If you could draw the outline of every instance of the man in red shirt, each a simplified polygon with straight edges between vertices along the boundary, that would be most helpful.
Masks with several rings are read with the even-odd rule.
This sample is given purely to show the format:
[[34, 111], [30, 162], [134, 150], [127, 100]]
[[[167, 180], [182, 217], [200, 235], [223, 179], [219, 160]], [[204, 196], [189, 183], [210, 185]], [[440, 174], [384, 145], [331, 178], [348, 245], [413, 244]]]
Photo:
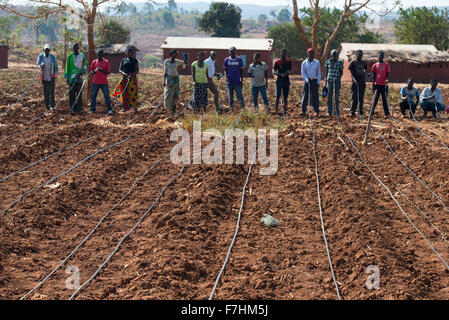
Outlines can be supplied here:
[[108, 114], [112, 114], [111, 104], [110, 100], [107, 76], [110, 72], [110, 65], [109, 61], [104, 58], [103, 59], [104, 53], [101, 49], [97, 55], [97, 59], [93, 60], [91, 66], [91, 70], [94, 75], [93, 80], [93, 84], [91, 102], [91, 107], [89, 113], [91, 114], [96, 111], [96, 100], [98, 92], [101, 89], [103, 93], [105, 100], [108, 112]]
[[390, 115], [389, 108], [387, 100], [387, 91], [389, 79], [390, 67], [388, 63], [384, 62], [384, 52], [380, 51], [378, 54], [378, 62], [373, 65], [371, 70], [373, 74], [373, 87], [374, 93], [373, 104], [371, 108], [371, 115], [373, 114], [379, 98], [379, 93], [382, 97], [383, 105], [384, 108], [385, 118], [388, 118]]

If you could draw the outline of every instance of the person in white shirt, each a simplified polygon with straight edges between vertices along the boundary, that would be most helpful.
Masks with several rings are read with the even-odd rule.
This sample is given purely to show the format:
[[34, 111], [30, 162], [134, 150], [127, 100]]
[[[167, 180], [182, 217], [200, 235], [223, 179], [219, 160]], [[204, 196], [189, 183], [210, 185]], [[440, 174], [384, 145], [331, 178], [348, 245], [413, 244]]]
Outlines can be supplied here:
[[424, 118], [427, 116], [427, 112], [431, 110], [433, 117], [436, 117], [436, 112], [440, 112], [445, 110], [445, 106], [442, 102], [442, 92], [440, 88], [437, 88], [438, 82], [434, 77], [430, 82], [430, 86], [425, 88], [422, 92], [420, 96], [420, 104], [421, 108], [424, 112]]
[[179, 78], [178, 67], [181, 66], [184, 68], [186, 67], [186, 63], [182, 60], [176, 59], [178, 52], [177, 50], [172, 50], [170, 53], [170, 57], [164, 61], [164, 78], [163, 82], [164, 90], [164, 104], [166, 109], [171, 109], [172, 113], [176, 113], [176, 106], [178, 101], [179, 95]]
[[213, 80], [213, 76], [217, 75], [215, 65], [216, 53], [215, 51], [211, 51], [209, 57], [209, 58], [204, 61], [207, 64], [208, 68], [209, 89], [212, 93], [214, 96], [214, 103], [216, 107], [217, 112], [220, 112], [219, 99], [219, 93], [217, 88]]
[[319, 112], [319, 101], [318, 90], [320, 82], [321, 77], [321, 73], [320, 64], [318, 60], [314, 59], [314, 50], [310, 47], [307, 52], [309, 57], [303, 61], [301, 68], [301, 73], [304, 80], [304, 86], [302, 100], [302, 115], [305, 116], [308, 103], [309, 103], [309, 91], [310, 93], [310, 100], [318, 118]]

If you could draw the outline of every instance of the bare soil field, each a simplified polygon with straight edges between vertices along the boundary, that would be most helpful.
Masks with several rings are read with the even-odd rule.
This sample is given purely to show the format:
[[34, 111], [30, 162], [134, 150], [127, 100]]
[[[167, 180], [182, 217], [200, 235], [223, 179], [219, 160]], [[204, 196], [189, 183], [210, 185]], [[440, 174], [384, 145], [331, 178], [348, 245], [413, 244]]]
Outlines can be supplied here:
[[[85, 99], [83, 114], [69, 115], [66, 93], [67, 87], [62, 78], [57, 81], [57, 111], [37, 119], [44, 111], [39, 83], [15, 107], [0, 118], [0, 299], [69, 299], [75, 290], [67, 288], [67, 266], [74, 266], [79, 270], [81, 284], [95, 275], [91, 281], [76, 294], [75, 299], [207, 299], [225, 259], [235, 230], [249, 165], [174, 165], [167, 156], [175, 143], [170, 141], [170, 134], [186, 114], [192, 116], [190, 110], [173, 117], [161, 106], [153, 113], [160, 102], [163, 89], [161, 75], [148, 70], [139, 76], [140, 111], [106, 116], [101, 98], [95, 115], [88, 115]], [[348, 118], [350, 99], [348, 83], [343, 85], [341, 97], [341, 131], [335, 118], [326, 118], [326, 100], [321, 100], [321, 117], [308, 119], [300, 115], [301, 82], [292, 80], [289, 114], [279, 135], [278, 172], [270, 176], [259, 175], [260, 165], [254, 164], [246, 189], [239, 229], [228, 263], [215, 292], [214, 299], [337, 299], [321, 225], [319, 200], [333, 268], [341, 299], [449, 299], [449, 249], [447, 239], [449, 216], [448, 150], [438, 142], [449, 144], [448, 119], [446, 114], [439, 119], [421, 119], [422, 111], [417, 112], [417, 122], [398, 117], [397, 95], [391, 94], [390, 106], [395, 105], [395, 120], [383, 120], [382, 107], [378, 105], [367, 144], [362, 145], [367, 119]], [[0, 70], [0, 114], [12, 107], [33, 76], [34, 71], [22, 69]], [[180, 109], [186, 105], [192, 93], [191, 77], [181, 77]], [[367, 290], [367, 266], [379, 267], [379, 289]], [[267, 227], [260, 221], [264, 214], [269, 214], [281, 221], [277, 227]], [[30, 292], [78, 246], [76, 252], [37, 289]], [[273, 105], [275, 83], [270, 79], [269, 98]], [[366, 93], [365, 110], [369, 107], [372, 93], [370, 87]], [[393, 194], [390, 195], [369, 170], [363, 161]], [[114, 75], [110, 80], [112, 88], [119, 78]], [[316, 138], [316, 164], [314, 155], [313, 134]], [[245, 85], [245, 97], [249, 96], [249, 81]], [[350, 137], [363, 158], [352, 148]], [[210, 98], [208, 112], [214, 113]], [[225, 86], [221, 83], [220, 90], [223, 98]], [[449, 94], [447, 86], [444, 92], [446, 102]], [[436, 142], [421, 134], [418, 127]], [[316, 171], [317, 165], [319, 180], [319, 198]], [[390, 151], [386, 140], [398, 158]]]

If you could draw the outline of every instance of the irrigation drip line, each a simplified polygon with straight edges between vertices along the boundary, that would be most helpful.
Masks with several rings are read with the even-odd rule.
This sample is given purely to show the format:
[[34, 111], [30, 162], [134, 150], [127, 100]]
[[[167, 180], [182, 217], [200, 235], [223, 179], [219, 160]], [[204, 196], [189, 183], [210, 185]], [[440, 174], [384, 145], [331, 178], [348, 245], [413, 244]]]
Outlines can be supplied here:
[[[443, 142], [442, 141], [438, 141], [434, 139], [422, 131], [420, 127], [417, 124], [416, 126], [417, 130], [425, 137], [432, 141], [433, 142], [439, 144], [447, 150], [449, 151], [449, 147]], [[418, 122], [415, 117], [413, 112], [410, 112], [415, 123], [418, 124]], [[410, 108], [410, 103], [408, 100], [409, 106]]]
[[254, 155], [249, 167], [249, 168], [245, 183], [243, 187], [242, 192], [241, 202], [239, 210], [238, 215], [235, 231], [224, 262], [220, 271], [217, 277], [214, 285], [209, 297], [209, 300], [212, 300], [222, 275], [224, 272], [230, 257], [231, 252], [236, 240], [239, 230], [242, 212], [245, 198], [247, 185], [248, 185], [254, 163], [255, 161], [256, 153], [254, 153]]
[[420, 208], [411, 200], [398, 188], [396, 188], [399, 193], [411, 204], [417, 209], [417, 211], [421, 213], [421, 214], [425, 219], [441, 236], [443, 241], [445, 241], [449, 246], [449, 243], [447, 239], [446, 240], [446, 235], [437, 227], [435, 226], [429, 216], [428, 216], [423, 212], [421, 208]]
[[95, 138], [96, 137], [103, 135], [111, 131], [116, 128], [111, 128], [103, 132], [99, 133], [98, 133], [87, 138], [72, 145], [62, 149], [54, 152], [39, 160], [33, 163], [14, 172], [13, 172], [6, 176], [2, 178], [0, 178], [0, 182], [2, 182], [15, 175], [36, 165], [56, 155], [74, 148]]
[[188, 164], [184, 164], [177, 174], [171, 178], [165, 186], [164, 186], [156, 199], [134, 226], [128, 233], [124, 235], [110, 255], [107, 258], [93, 274], [90, 278], [83, 283], [70, 297], [69, 300], [73, 300], [79, 292], [93, 280], [103, 268], [112, 258], [119, 249], [123, 243], [129, 236], [133, 232], [134, 232], [141, 223], [145, 218], [152, 210], [159, 201], [162, 196], [171, 183], [179, 177], [182, 173], [187, 165]]
[[5, 115], [12, 109], [21, 101], [23, 97], [29, 90], [32, 87], [41, 71], [41, 69], [39, 69], [36, 73], [33, 79], [32, 80], [28, 85], [17, 101], [10, 107], [2, 113], [1, 112], [0, 116], [4, 116]]
[[[54, 269], [39, 283], [32, 289], [19, 299], [21, 300], [26, 299], [29, 295], [39, 288], [60, 268], [81, 248], [98, 228], [101, 224], [109, 215], [116, 208], [126, 199], [133, 190], [139, 181], [141, 180], [151, 172], [157, 165], [170, 156], [170, 152], [168, 154], [158, 160], [154, 164], [135, 180], [131, 187], [128, 191], [119, 201], [115, 203], [113, 207], [107, 211], [105, 215], [100, 219], [96, 225], [90, 232], [77, 246], [70, 254], [66, 256], [62, 262]], [[134, 121], [138, 117], [134, 117], [130, 122]], [[139, 224], [144, 219], [140, 219], [138, 223]], [[184, 167], [180, 170], [184, 170], [185, 164]], [[171, 183], [169, 182], [166, 187]], [[179, 175], [182, 171], [177, 174]], [[160, 195], [162, 196], [163, 191]], [[179, 114], [183, 112], [182, 110]], [[153, 206], [156, 204], [154, 202]], [[108, 262], [106, 260], [105, 264]], [[88, 283], [86, 281], [85, 285]], [[95, 275], [92, 279], [96, 276]]]
[[364, 158], [356, 146], [353, 141], [345, 132], [342, 127], [338, 118], [337, 119], [338, 125], [340, 130], [346, 137], [351, 144], [353, 148], [359, 156], [361, 160], [365, 166], [379, 183], [387, 191], [390, 196], [394, 201], [402, 213], [413, 227], [421, 236], [432, 250], [442, 262], [449, 271], [449, 266], [446, 262], [441, 256], [431, 243], [419, 229], [414, 223], [404, 210], [396, 198], [391, 191], [380, 179], [373, 171]]
[[60, 268], [81, 248], [98, 228], [104, 220], [108, 217], [110, 213], [118, 207], [129, 195], [133, 191], [135, 187], [138, 183], [140, 181], [145, 177], [161, 162], [170, 156], [170, 153], [161, 158], [157, 161], [148, 169], [134, 181], [130, 189], [123, 196], [119, 201], [115, 203], [113, 207], [107, 211], [105, 215], [99, 220], [94, 228], [84, 238], [75, 248], [70, 254], [66, 256], [60, 264], [55, 268], [40, 282], [32, 289], [25, 294], [25, 295], [20, 298], [20, 300], [24, 300], [32, 293], [39, 288]]
[[320, 186], [319, 177], [317, 153], [316, 142], [316, 137], [313, 128], [311, 120], [310, 111], [311, 89], [310, 82], [309, 87], [308, 106], [307, 111], [308, 109], [308, 121], [312, 135], [313, 152], [315, 164], [315, 172], [317, 187], [317, 194], [322, 233], [325, 244], [326, 251], [333, 280], [335, 286], [338, 299], [341, 300], [338, 284], [333, 267], [331, 256], [325, 230], [321, 200]]
[[395, 152], [394, 150], [383, 135], [374, 131], [374, 130], [371, 126], [371, 131], [376, 135], [380, 136], [388, 147], [391, 152], [394, 156], [408, 171], [411, 174], [432, 194], [440, 203], [449, 214], [449, 210], [438, 195], [425, 183], [411, 170]]
[[48, 182], [43, 183], [24, 192], [2, 211], [2, 213], [5, 213], [13, 207], [22, 200], [24, 196], [37, 190], [49, 184], [59, 178], [67, 174], [79, 166], [86, 161], [100, 153], [104, 151], [119, 145], [125, 142], [143, 130], [145, 128], [141, 128], [117, 143], [112, 144], [102, 148], [84, 158], [76, 164], [67, 170], [61, 173], [47, 181]]

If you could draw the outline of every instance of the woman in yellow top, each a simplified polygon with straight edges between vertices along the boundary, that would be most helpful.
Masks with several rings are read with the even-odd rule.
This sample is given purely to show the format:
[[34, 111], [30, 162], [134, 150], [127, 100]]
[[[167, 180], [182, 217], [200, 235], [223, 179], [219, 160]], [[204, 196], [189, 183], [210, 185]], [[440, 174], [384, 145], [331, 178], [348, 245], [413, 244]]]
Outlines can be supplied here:
[[204, 63], [205, 57], [204, 52], [198, 52], [198, 60], [192, 63], [192, 75], [194, 83], [194, 91], [193, 98], [191, 102], [191, 106], [196, 110], [202, 107], [205, 113], [206, 111], [206, 107], [208, 103], [208, 79], [209, 81], [207, 70], [207, 65], [208, 64]]

